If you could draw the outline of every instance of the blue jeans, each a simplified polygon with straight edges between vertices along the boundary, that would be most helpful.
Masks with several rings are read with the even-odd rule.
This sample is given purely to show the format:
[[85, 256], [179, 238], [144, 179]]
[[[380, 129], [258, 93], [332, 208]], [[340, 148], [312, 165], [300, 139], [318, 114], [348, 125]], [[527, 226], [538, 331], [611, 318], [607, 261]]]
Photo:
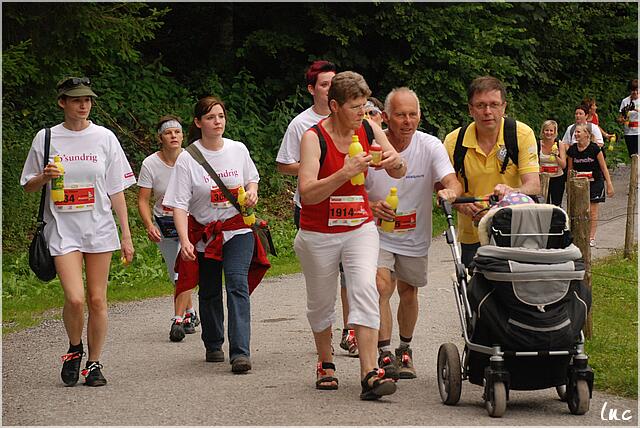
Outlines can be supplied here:
[[203, 253], [198, 252], [199, 272], [199, 304], [202, 333], [201, 337], [207, 350], [221, 350], [224, 342], [224, 314], [222, 290], [222, 274], [224, 270], [225, 286], [227, 299], [229, 354], [231, 361], [240, 356], [250, 357], [250, 320], [251, 316], [248, 283], [248, 273], [254, 247], [254, 236], [252, 232], [235, 236], [223, 244], [223, 262], [205, 258]]

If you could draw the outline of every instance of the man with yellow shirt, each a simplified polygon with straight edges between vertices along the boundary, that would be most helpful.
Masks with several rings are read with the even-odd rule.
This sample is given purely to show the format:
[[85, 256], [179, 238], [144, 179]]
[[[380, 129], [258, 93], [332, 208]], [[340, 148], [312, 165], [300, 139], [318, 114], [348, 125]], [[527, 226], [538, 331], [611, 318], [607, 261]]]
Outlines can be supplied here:
[[[506, 91], [502, 81], [490, 76], [483, 76], [475, 79], [470, 85], [467, 92], [469, 113], [475, 119], [466, 129], [462, 143], [466, 150], [463, 163], [465, 180], [459, 170], [455, 172], [465, 191], [464, 196], [482, 197], [492, 193], [501, 198], [512, 192], [519, 192], [534, 196], [540, 192], [539, 167], [535, 134], [531, 128], [522, 122], [515, 122], [515, 131], [517, 138], [517, 164], [509, 158], [505, 145], [504, 118], [506, 107]], [[478, 221], [483, 213], [484, 206], [478, 203], [453, 205], [459, 211], [458, 220], [458, 235], [461, 245], [463, 262], [468, 268], [480, 245], [477, 230], [473, 221]], [[460, 127], [446, 136], [444, 143], [451, 161], [455, 166], [454, 153]]]

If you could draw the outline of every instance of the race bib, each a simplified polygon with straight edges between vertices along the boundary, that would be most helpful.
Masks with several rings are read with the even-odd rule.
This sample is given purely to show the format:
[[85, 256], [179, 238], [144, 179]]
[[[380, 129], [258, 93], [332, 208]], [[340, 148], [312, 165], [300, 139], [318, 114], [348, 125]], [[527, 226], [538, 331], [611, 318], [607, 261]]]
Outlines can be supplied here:
[[556, 166], [549, 166], [541, 165], [540, 168], [540, 172], [548, 173], [551, 174], [555, 174], [558, 172], [559, 168], [556, 164]]
[[[220, 188], [216, 186], [212, 186], [211, 191], [211, 203], [214, 208], [228, 208], [233, 206], [232, 204], [226, 197]], [[237, 198], [238, 192], [238, 187], [234, 188], [229, 189], [233, 196]]]
[[576, 172], [576, 178], [586, 178], [590, 180], [588, 181], [593, 181], [592, 171], [588, 171], [586, 172]]
[[363, 196], [357, 195], [359, 196], [330, 196], [328, 226], [357, 226], [363, 223], [367, 220], [368, 216]]
[[93, 209], [95, 204], [95, 190], [92, 184], [82, 183], [84, 184], [75, 184], [67, 185], [64, 189], [64, 200], [59, 202], [54, 203], [57, 211], [62, 212], [71, 212], [88, 211]]
[[164, 216], [173, 216], [173, 208], [162, 205], [161, 204], [162, 214]]
[[409, 232], [415, 230], [416, 226], [416, 209], [406, 212], [397, 212], [395, 224], [394, 233], [404, 233]]

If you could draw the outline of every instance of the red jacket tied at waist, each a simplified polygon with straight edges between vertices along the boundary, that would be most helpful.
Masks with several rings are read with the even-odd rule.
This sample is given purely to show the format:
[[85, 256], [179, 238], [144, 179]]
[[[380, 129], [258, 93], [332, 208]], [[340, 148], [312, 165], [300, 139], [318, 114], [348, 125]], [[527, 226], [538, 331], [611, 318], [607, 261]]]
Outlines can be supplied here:
[[[212, 222], [205, 226], [197, 222], [192, 216], [188, 216], [188, 239], [194, 246], [201, 240], [206, 243], [213, 235], [213, 238], [205, 248], [204, 257], [222, 262], [223, 231], [238, 230], [246, 227], [240, 214], [229, 219]], [[178, 254], [174, 270], [178, 273], [175, 290], [174, 298], [181, 293], [193, 289], [199, 282], [199, 266], [198, 259], [191, 261], [186, 261]], [[249, 294], [253, 291], [259, 284], [269, 268], [270, 264], [261, 242], [256, 235], [255, 231], [251, 231], [254, 235], [254, 249], [248, 275]]]

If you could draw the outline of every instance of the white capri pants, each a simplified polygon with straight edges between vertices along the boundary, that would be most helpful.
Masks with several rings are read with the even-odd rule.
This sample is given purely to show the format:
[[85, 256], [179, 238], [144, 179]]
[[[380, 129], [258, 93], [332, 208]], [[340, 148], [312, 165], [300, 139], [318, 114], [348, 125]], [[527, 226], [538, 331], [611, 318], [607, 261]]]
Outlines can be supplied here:
[[379, 304], [379, 295], [376, 285], [376, 274], [379, 245], [379, 236], [374, 222], [369, 222], [354, 230], [341, 233], [325, 233], [299, 230], [294, 241], [294, 248], [301, 265], [305, 277], [307, 296], [307, 317], [313, 332], [320, 332], [330, 327], [336, 320], [335, 306], [338, 284], [339, 262], [343, 264], [349, 308], [348, 321], [349, 326], [360, 325], [379, 330], [380, 321]]
[[166, 238], [162, 237], [160, 242], [157, 243], [158, 246], [166, 265], [169, 278], [172, 282], [174, 286], [177, 279], [178, 275], [174, 270], [176, 259], [179, 252], [180, 248], [179, 238]]

